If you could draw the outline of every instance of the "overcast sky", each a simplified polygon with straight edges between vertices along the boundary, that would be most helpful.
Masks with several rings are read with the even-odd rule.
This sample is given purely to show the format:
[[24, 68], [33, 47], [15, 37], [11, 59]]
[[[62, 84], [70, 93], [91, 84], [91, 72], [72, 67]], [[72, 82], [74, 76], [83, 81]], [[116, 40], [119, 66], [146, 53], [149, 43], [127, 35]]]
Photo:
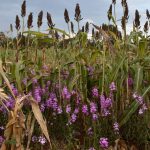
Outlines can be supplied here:
[[[43, 30], [47, 28], [46, 22], [46, 14], [47, 10], [52, 15], [53, 21], [56, 25], [56, 27], [63, 29], [67, 29], [67, 25], [65, 23], [63, 13], [64, 15], [64, 9], [67, 8], [70, 16], [70, 20], [74, 21], [74, 11], [76, 3], [80, 3], [81, 12], [83, 19], [82, 24], [83, 24], [88, 21], [93, 22], [98, 25], [100, 25], [104, 22], [106, 23], [108, 22], [107, 17], [107, 11], [110, 5], [112, 0], [27, 0], [27, 14], [28, 14], [33, 11], [34, 17], [34, 29], [36, 29], [37, 16], [39, 12], [39, 11], [43, 10], [44, 12], [44, 17], [42, 29]], [[21, 7], [20, 7], [23, 1], [24, 0], [0, 0], [0, 31], [7, 31], [11, 22], [14, 26], [15, 18], [16, 14], [20, 15]], [[141, 15], [141, 21], [143, 25], [146, 17], [145, 13], [146, 9], [150, 9], [150, 8], [148, 8], [150, 5], [150, 0], [128, 0], [130, 19], [129, 17], [128, 29], [129, 31], [132, 26], [132, 22], [134, 18], [134, 15], [135, 9], [138, 9]], [[117, 7], [116, 11], [117, 15], [117, 19], [121, 19], [122, 13], [121, 0], [117, 0]]]

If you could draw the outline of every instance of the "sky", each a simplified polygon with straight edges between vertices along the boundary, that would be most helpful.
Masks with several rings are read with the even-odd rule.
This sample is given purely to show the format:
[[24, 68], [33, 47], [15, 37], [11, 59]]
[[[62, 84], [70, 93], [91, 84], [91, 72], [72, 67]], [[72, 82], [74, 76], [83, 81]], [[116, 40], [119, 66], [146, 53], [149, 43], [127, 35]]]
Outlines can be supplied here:
[[[112, 1], [113, 0], [26, 0], [27, 4], [27, 15], [32, 12], [33, 12], [34, 18], [34, 25], [33, 29], [35, 30], [37, 29], [37, 25], [36, 25], [38, 13], [42, 10], [44, 11], [44, 16], [42, 29], [43, 31], [47, 29], [47, 25], [46, 14], [48, 11], [52, 16], [53, 21], [56, 25], [56, 27], [66, 30], [67, 30], [67, 26], [64, 20], [64, 11], [66, 7], [69, 13], [70, 19], [70, 20], [74, 22], [74, 24], [76, 23], [74, 20], [74, 14], [76, 3], [80, 4], [82, 19], [81, 26], [87, 22], [92, 22], [96, 24], [96, 25], [100, 25], [103, 23], [108, 23], [107, 14], [108, 9]], [[0, 0], [0, 31], [1, 31], [5, 32], [9, 30], [9, 25], [11, 24], [15, 25], [15, 17], [18, 13], [19, 17], [21, 13], [21, 5], [23, 1], [24, 0]], [[135, 10], [138, 9], [140, 13], [141, 17], [141, 22], [142, 26], [145, 22], [146, 16], [146, 10], [150, 5], [150, 0], [128, 0], [129, 11], [129, 15], [128, 28], [127, 27], [128, 32], [131, 30], [134, 17]], [[116, 10], [117, 18], [117, 20], [121, 19], [122, 13], [121, 0], [117, 0]], [[118, 21], [118, 25], [120, 28], [120, 22]]]

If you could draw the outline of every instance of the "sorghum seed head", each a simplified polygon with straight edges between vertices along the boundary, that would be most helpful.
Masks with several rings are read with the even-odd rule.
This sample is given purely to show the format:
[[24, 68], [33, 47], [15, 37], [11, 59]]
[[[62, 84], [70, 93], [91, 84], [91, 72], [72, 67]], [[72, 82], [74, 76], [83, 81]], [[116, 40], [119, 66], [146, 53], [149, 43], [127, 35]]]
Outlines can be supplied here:
[[13, 32], [13, 26], [14, 25], [10, 24], [10, 31]]
[[128, 4], [126, 3], [124, 6], [125, 10], [124, 11], [124, 16], [127, 21], [129, 17], [128, 13], [129, 14]]
[[92, 32], [92, 37], [94, 37], [95, 36], [95, 32], [93, 27]]
[[86, 31], [84, 30], [84, 26], [82, 26], [82, 32]]
[[50, 28], [52, 28], [56, 25], [54, 24], [53, 23], [50, 13], [47, 12], [47, 23], [49, 27]]
[[43, 11], [40, 11], [38, 15], [38, 19], [37, 24], [38, 28], [40, 28], [42, 24], [43, 15]]
[[139, 28], [140, 26], [140, 18], [139, 11], [137, 9], [135, 12], [135, 17], [134, 24], [136, 28]]
[[15, 25], [17, 31], [18, 30], [20, 29], [20, 20], [18, 15], [16, 15], [16, 27]]
[[126, 0], [122, 0], [121, 3], [123, 7], [124, 7], [127, 2]]
[[26, 0], [24, 0], [21, 7], [21, 16], [24, 17], [26, 16]]
[[64, 18], [67, 24], [69, 21], [70, 21], [68, 11], [69, 10], [65, 9], [64, 14]]
[[111, 20], [112, 12], [112, 4], [111, 4], [107, 13], [108, 17], [109, 22]]
[[147, 20], [144, 26], [144, 32], [147, 33], [148, 31], [148, 22]]
[[112, 0], [112, 2], [115, 6], [116, 3], [116, 0]]
[[89, 30], [89, 23], [87, 22], [85, 26], [85, 32], [87, 32], [88, 34]]
[[126, 25], [124, 24], [126, 24], [126, 20], [124, 16], [123, 16], [121, 20], [121, 25], [123, 30], [125, 30]]
[[32, 27], [33, 19], [33, 13], [30, 13], [28, 17], [27, 24], [28, 29], [32, 28], [33, 26]]
[[71, 24], [71, 32], [74, 33], [74, 25], [72, 21]]
[[77, 2], [75, 10], [75, 19], [78, 23], [81, 19], [82, 21], [81, 16], [81, 12], [79, 4]]
[[148, 20], [150, 19], [150, 14], [148, 8], [146, 11], [146, 15]]

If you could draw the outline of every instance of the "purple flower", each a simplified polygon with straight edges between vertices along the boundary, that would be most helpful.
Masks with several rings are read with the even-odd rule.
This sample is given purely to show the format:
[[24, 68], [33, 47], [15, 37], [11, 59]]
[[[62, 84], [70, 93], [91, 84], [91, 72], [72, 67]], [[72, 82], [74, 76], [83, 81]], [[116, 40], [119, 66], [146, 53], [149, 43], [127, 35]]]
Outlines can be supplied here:
[[73, 113], [71, 116], [71, 122], [74, 123], [76, 121], [77, 117], [77, 115]]
[[40, 106], [40, 109], [43, 113], [45, 110], [45, 104], [43, 102]]
[[43, 146], [46, 142], [46, 141], [45, 137], [41, 136], [39, 138], [39, 144], [40, 142]]
[[45, 84], [49, 87], [51, 83], [51, 81], [47, 81], [47, 84]]
[[90, 128], [88, 128], [87, 133], [89, 136], [92, 135], [93, 135], [93, 130], [90, 126]]
[[100, 137], [99, 143], [101, 148], [108, 148], [109, 145], [108, 138], [106, 138], [102, 137], [101, 139]]
[[147, 104], [143, 104], [139, 110], [139, 114], [141, 115], [142, 114], [148, 109], [146, 105]]
[[98, 97], [99, 95], [98, 90], [95, 86], [92, 90], [92, 96], [94, 97]]
[[38, 82], [36, 78], [33, 78], [32, 81], [33, 84], [37, 84]]
[[90, 67], [87, 67], [88, 75], [91, 75], [89, 76], [93, 75], [94, 71], [94, 68], [92, 66], [88, 66]]
[[114, 82], [112, 82], [109, 87], [110, 91], [116, 91], [116, 86]]
[[63, 110], [62, 112], [62, 107], [60, 106], [58, 106], [57, 110], [57, 114], [62, 114]]
[[133, 92], [133, 97], [135, 100], [140, 106], [139, 105], [140, 109], [139, 107], [139, 113], [138, 111], [139, 115], [140, 115], [144, 113], [147, 109], [147, 107], [145, 103], [144, 102], [143, 97], [139, 95], [135, 92], [134, 94]]
[[38, 140], [37, 136], [32, 136], [32, 142], [34, 142], [34, 143], [38, 141]]
[[110, 109], [112, 106], [112, 102], [111, 98], [106, 98], [106, 100], [104, 95], [101, 95], [100, 98], [101, 110], [102, 116], [108, 116], [110, 113]]
[[54, 99], [50, 98], [46, 101], [46, 106], [49, 108], [53, 106], [53, 100]]
[[38, 103], [41, 102], [41, 90], [40, 86], [38, 86], [34, 88], [33, 94], [35, 99]]
[[98, 115], [96, 114], [92, 114], [92, 118], [95, 122], [98, 118]]
[[71, 96], [71, 94], [68, 90], [67, 87], [64, 87], [62, 91], [62, 95], [64, 99], [69, 100], [70, 100]]
[[27, 85], [27, 78], [24, 78], [22, 81], [24, 85]]
[[14, 95], [17, 96], [18, 96], [18, 91], [16, 87], [15, 88], [14, 84], [11, 84], [11, 87]]
[[41, 95], [45, 95], [46, 93], [46, 91], [43, 87], [41, 90]]
[[74, 113], [74, 114], [78, 114], [79, 112], [79, 108], [75, 108]]
[[54, 111], [56, 111], [58, 107], [57, 99], [55, 99], [57, 98], [53, 99], [52, 107]]
[[88, 115], [88, 106], [87, 105], [83, 105], [82, 108], [82, 113]]
[[134, 94], [132, 95], [135, 100], [138, 96], [139, 95], [135, 92], [136, 93], [132, 93]]
[[90, 105], [90, 112], [93, 114], [97, 112], [97, 105], [93, 102], [91, 102]]
[[68, 113], [68, 115], [71, 111], [71, 107], [69, 103], [66, 107], [66, 113]]
[[4, 141], [4, 139], [1, 135], [0, 138], [0, 146]]
[[6, 105], [9, 109], [13, 109], [15, 104], [15, 101], [12, 96], [9, 96], [9, 98], [7, 102], [6, 100]]
[[0, 130], [4, 130], [5, 129], [4, 126], [0, 126]]
[[133, 85], [133, 79], [130, 77], [128, 77], [128, 85], [131, 86]]
[[118, 122], [116, 122], [113, 124], [113, 128], [116, 133], [119, 133], [119, 126]]

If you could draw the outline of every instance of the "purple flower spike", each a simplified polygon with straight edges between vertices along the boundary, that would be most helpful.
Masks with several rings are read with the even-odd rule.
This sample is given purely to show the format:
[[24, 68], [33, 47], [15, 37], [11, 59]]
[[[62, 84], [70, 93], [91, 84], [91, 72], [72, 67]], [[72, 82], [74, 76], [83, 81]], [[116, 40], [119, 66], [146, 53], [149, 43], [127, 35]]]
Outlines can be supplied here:
[[131, 86], [133, 85], [133, 80], [130, 76], [128, 79], [128, 85]]
[[62, 112], [62, 107], [60, 106], [58, 106], [57, 110], [57, 114], [62, 114], [63, 110]]
[[98, 90], [95, 86], [92, 90], [92, 96], [94, 97], [98, 97], [99, 95]]
[[97, 105], [93, 102], [91, 102], [90, 105], [90, 112], [93, 114], [97, 112]]
[[38, 141], [38, 140], [37, 136], [32, 136], [32, 142], [34, 142], [34, 143]]
[[100, 98], [101, 110], [102, 116], [106, 116], [110, 115], [110, 109], [112, 106], [112, 102], [111, 98], [106, 98], [106, 100], [104, 95], [101, 95]]
[[116, 86], [114, 82], [112, 82], [109, 87], [110, 91], [116, 91]]
[[93, 135], [93, 129], [90, 127], [87, 131], [87, 133], [89, 136]]
[[107, 149], [109, 145], [108, 138], [106, 138], [102, 137], [101, 139], [100, 137], [99, 143], [101, 148], [106, 148]]
[[41, 89], [38, 85], [38, 87], [35, 87], [34, 91], [33, 95], [34, 93], [34, 97], [35, 99], [38, 103], [41, 102]]
[[68, 115], [71, 111], [71, 106], [68, 104], [66, 107], [66, 112]]
[[95, 121], [98, 119], [98, 115], [96, 114], [92, 114], [92, 118], [94, 122]]
[[119, 126], [118, 122], [116, 122], [113, 124], [113, 128], [116, 133], [119, 134]]
[[82, 113], [88, 115], [88, 106], [87, 105], [83, 105], [82, 108]]
[[41, 136], [39, 138], [39, 143], [41, 143], [41, 145], [45, 145], [46, 141], [47, 142], [45, 137]]
[[76, 121], [77, 117], [77, 115], [73, 113], [71, 116], [71, 122], [74, 123]]
[[62, 95], [64, 99], [69, 100], [70, 100], [71, 96], [71, 94], [68, 90], [67, 87], [64, 87], [62, 91]]
[[0, 146], [4, 141], [4, 139], [1, 135], [0, 138]]

